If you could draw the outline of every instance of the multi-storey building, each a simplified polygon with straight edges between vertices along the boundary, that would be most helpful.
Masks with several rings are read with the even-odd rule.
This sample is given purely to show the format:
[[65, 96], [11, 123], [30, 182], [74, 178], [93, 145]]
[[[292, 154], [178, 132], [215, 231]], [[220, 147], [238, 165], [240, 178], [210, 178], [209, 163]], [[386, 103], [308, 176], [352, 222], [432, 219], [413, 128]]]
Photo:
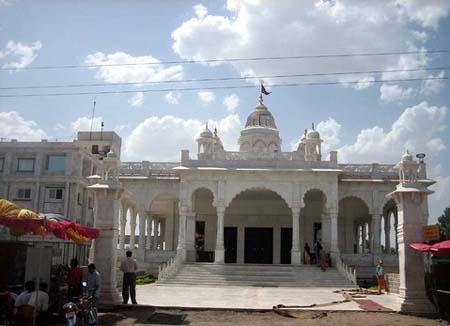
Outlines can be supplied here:
[[[94, 226], [94, 197], [92, 192], [87, 189], [89, 185], [88, 177], [101, 172], [102, 160], [111, 149], [120, 153], [121, 140], [119, 136], [113, 132], [79, 132], [77, 139], [72, 142], [51, 142], [44, 139], [39, 142], [21, 142], [14, 139], [7, 141], [0, 142], [0, 197], [16, 203], [19, 208], [26, 208], [44, 214], [56, 214], [86, 226]], [[49, 255], [55, 263], [67, 263], [73, 257], [78, 256], [82, 262], [86, 262], [89, 250], [88, 245], [77, 245], [51, 237], [24, 236], [17, 238], [11, 237], [4, 227], [1, 231], [0, 239], [3, 248], [8, 248], [7, 242], [12, 240], [19, 244], [42, 242], [50, 243], [53, 250]], [[38, 259], [30, 254], [28, 259]]]

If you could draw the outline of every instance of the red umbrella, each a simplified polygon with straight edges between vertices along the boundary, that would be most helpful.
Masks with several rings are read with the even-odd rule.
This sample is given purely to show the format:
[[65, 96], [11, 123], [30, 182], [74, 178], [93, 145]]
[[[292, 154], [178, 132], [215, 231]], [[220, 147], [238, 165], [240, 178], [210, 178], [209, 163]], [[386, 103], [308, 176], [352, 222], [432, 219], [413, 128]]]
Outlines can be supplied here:
[[430, 251], [431, 245], [423, 243], [413, 243], [409, 246], [416, 250], [424, 252], [428, 252]]
[[430, 251], [433, 255], [444, 256], [450, 256], [450, 240], [444, 240], [446, 241], [439, 242], [431, 246]]

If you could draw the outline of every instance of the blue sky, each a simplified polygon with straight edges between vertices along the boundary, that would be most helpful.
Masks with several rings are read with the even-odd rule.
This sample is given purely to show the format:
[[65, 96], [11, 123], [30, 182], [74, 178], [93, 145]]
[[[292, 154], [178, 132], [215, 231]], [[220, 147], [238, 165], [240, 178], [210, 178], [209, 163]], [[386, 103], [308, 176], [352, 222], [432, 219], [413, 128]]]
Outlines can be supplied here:
[[[0, 95], [32, 93], [81, 92], [101, 90], [131, 90], [129, 94], [0, 98], [0, 137], [38, 140], [42, 138], [72, 140], [77, 131], [88, 128], [93, 99], [97, 101], [95, 129], [104, 121], [106, 129], [116, 130], [123, 138], [123, 160], [177, 161], [180, 148], [195, 150], [195, 136], [206, 121], [217, 127], [227, 149], [235, 151], [238, 134], [258, 98], [258, 80], [121, 86], [107, 85], [113, 82], [140, 82], [208, 78], [353, 71], [396, 70], [450, 67], [450, 53], [433, 54], [428, 51], [450, 49], [450, 1], [319, 1], [173, 1], [38, 1], [0, 0], [0, 66], [14, 70], [0, 72], [0, 87], [103, 83], [107, 86], [57, 89], [0, 90]], [[435, 218], [450, 202], [449, 101], [449, 82], [445, 80], [387, 83], [366, 83], [373, 80], [447, 77], [450, 70], [421, 71], [307, 78], [265, 78], [265, 84], [274, 92], [264, 100], [275, 117], [283, 142], [283, 150], [290, 151], [303, 130], [315, 123], [325, 141], [325, 150], [338, 149], [341, 162], [396, 162], [405, 148], [427, 154], [429, 175], [439, 181], [430, 202], [430, 215]], [[242, 62], [215, 64], [122, 66], [82, 69], [26, 70], [31, 67], [46, 66], [131, 63], [188, 60], [352, 53], [402, 52], [415, 51], [420, 53], [412, 55]], [[233, 86], [255, 85], [251, 88], [206, 91], [139, 92], [159, 88]], [[273, 83], [330, 82], [363, 81], [359, 84], [299, 87], [270, 87]]]

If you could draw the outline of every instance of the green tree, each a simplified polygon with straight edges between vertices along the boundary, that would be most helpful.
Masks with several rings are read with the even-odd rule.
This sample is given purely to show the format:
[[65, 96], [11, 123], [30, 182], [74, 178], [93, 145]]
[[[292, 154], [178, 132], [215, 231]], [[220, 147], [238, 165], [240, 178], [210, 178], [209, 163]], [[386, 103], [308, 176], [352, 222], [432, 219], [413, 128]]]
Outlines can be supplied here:
[[439, 227], [440, 225], [441, 238], [445, 240], [446, 239], [450, 239], [450, 206], [444, 210], [443, 216], [442, 214], [438, 219]]

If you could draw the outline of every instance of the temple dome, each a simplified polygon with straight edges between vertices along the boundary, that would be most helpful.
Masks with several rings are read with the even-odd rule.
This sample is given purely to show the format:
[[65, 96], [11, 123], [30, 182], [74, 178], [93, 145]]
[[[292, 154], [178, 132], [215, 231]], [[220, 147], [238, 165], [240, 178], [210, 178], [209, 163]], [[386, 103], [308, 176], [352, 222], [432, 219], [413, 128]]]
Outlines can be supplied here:
[[306, 139], [320, 139], [320, 135], [318, 131], [314, 130], [309, 131], [306, 135]]
[[260, 98], [259, 104], [254, 108], [253, 112], [251, 112], [247, 119], [246, 123], [245, 128], [258, 127], [277, 129], [274, 118], [270, 111], [268, 109], [263, 103], [262, 98]]
[[212, 131], [209, 130], [208, 125], [209, 124], [206, 124], [205, 129], [200, 133], [199, 138], [213, 138], [213, 134]]

